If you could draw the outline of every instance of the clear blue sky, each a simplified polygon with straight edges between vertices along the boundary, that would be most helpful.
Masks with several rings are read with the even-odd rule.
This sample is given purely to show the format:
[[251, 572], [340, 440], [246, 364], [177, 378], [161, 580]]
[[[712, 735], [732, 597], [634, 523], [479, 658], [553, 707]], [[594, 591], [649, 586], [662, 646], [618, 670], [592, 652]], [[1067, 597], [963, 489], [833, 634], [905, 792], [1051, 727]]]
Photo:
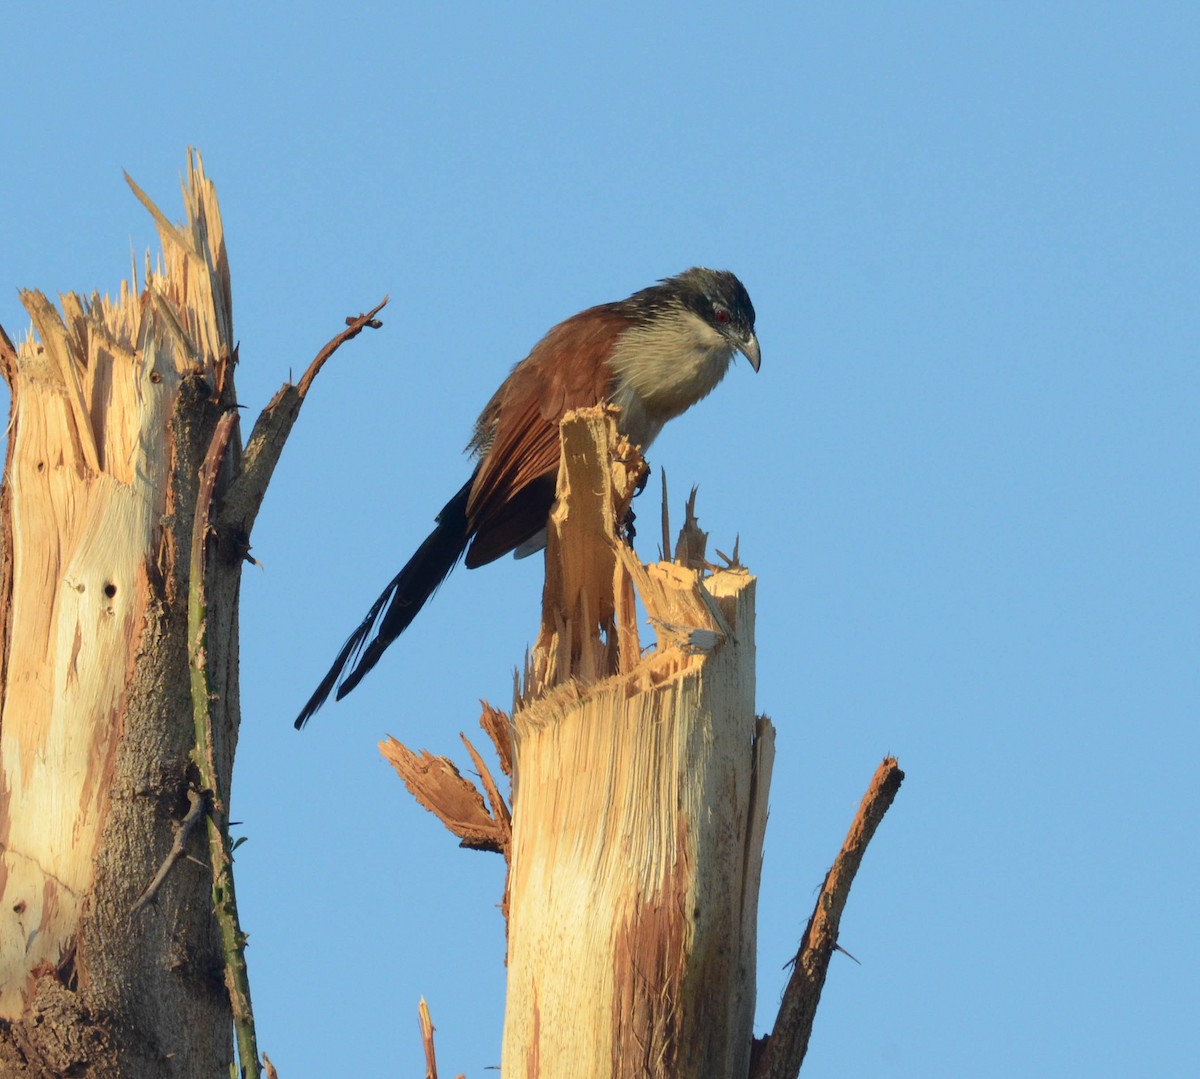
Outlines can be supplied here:
[[805, 1073], [817, 1076], [1165, 1076], [1191, 1073], [1197, 1020], [1198, 400], [1200, 337], [1200, 8], [1192, 4], [1087, 4], [645, 5], [328, 4], [29, 6], [6, 17], [0, 320], [13, 334], [27, 326], [16, 288], [113, 290], [154, 230], [120, 178], [124, 168], [176, 219], [185, 147], [198, 145], [221, 196], [234, 277], [239, 392], [250, 416], [353, 314], [391, 293], [384, 329], [352, 343], [322, 374], [290, 443], [256, 529], [242, 596], [244, 721], [232, 806], [246, 836], [237, 864], [261, 1042], [288, 1078], [421, 1073], [415, 1004], [430, 1001], [443, 1071], [479, 1078], [498, 1060], [504, 981], [500, 859], [464, 851], [409, 798], [374, 748], [385, 732], [467, 763], [456, 733], [474, 730], [481, 696], [507, 707], [513, 667], [537, 629], [539, 559], [457, 573], [361, 689], [297, 734], [290, 722], [348, 633], [467, 474], [462, 452], [478, 407], [552, 322], [698, 262], [737, 271], [758, 308], [763, 371], [739, 363], [715, 395], [667, 430], [651, 452], [680, 498], [697, 481], [701, 521], [724, 550], [740, 532], [742, 557], [759, 577], [759, 705], [779, 727], [760, 921], [759, 1029], [770, 1020], [819, 884], [879, 758], [896, 753], [909, 778], [865, 859], [840, 939], [863, 963], [833, 962]]

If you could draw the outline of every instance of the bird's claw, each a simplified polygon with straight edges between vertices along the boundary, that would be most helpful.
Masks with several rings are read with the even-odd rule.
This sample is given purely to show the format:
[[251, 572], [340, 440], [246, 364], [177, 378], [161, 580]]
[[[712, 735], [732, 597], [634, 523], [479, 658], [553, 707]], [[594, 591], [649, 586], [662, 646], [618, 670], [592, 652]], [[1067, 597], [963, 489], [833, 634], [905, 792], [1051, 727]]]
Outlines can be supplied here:
[[631, 549], [636, 535], [635, 521], [636, 515], [631, 506], [626, 512], [625, 518], [620, 531], [620, 536]]

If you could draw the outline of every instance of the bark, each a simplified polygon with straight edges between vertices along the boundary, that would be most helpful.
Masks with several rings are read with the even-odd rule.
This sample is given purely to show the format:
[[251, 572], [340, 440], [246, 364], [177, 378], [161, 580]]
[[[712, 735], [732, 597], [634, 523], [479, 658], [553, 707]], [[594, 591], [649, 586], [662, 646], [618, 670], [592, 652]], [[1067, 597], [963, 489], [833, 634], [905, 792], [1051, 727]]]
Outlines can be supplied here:
[[[34, 329], [16, 348], [0, 329], [0, 364], [13, 397], [3, 484], [0, 488], [0, 1075], [155, 1076], [226, 1074], [232, 1060], [231, 1013], [224, 954], [214, 918], [213, 878], [200, 828], [180, 833], [176, 821], [197, 819], [197, 797], [209, 813], [208, 831], [221, 827], [240, 718], [238, 683], [238, 589], [251, 529], [278, 457], [314, 378], [331, 353], [375, 321], [379, 308], [357, 317], [317, 355], [298, 385], [285, 384], [259, 416], [243, 458], [237, 433], [223, 455], [212, 446], [220, 418], [236, 407], [230, 276], [216, 194], [197, 154], [190, 153], [184, 189], [186, 224], [176, 228], [134, 183], [129, 184], [156, 221], [163, 254], [140, 290], [135, 274], [116, 298], [62, 296], [60, 313], [39, 291], [21, 293]], [[209, 781], [197, 783], [189, 650], [196, 643], [210, 706]], [[189, 563], [195, 543], [204, 581], [204, 640], [194, 642], [188, 628]], [[210, 448], [219, 467], [209, 491], [217, 525], [194, 532], [202, 460]], [[234, 922], [225, 943], [240, 946]]]
[[[177, 230], [158, 215], [164, 257], [139, 294], [136, 279], [116, 298], [63, 296], [61, 316], [38, 291], [21, 294], [36, 333], [7, 356], [5, 373], [13, 396], [0, 528], [4, 538], [2, 711], [0, 717], [0, 1054], [7, 1074], [175, 1075], [217, 1072], [231, 1061], [229, 1011], [205, 868], [182, 859], [152, 902], [131, 917], [132, 906], [171, 847], [173, 821], [186, 813], [192, 743], [186, 627], [187, 565], [198, 469], [220, 413], [232, 403], [234, 360], [228, 266], [214, 188], [191, 157], [185, 190], [188, 224]], [[218, 694], [217, 758], [228, 775], [238, 728], [236, 595], [241, 561], [233, 558], [212, 567], [217, 603], [210, 663]], [[71, 1025], [100, 1032], [94, 1040], [71, 1037]]]

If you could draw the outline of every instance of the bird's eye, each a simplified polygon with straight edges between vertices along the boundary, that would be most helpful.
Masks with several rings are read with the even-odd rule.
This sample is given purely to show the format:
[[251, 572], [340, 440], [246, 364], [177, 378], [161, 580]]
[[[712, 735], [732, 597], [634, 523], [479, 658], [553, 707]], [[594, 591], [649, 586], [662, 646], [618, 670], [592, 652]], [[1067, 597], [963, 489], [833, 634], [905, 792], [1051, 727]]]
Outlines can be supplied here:
[[728, 310], [720, 306], [716, 306], [714, 309], [714, 316], [717, 322], [724, 324], [730, 322], [730, 314]]

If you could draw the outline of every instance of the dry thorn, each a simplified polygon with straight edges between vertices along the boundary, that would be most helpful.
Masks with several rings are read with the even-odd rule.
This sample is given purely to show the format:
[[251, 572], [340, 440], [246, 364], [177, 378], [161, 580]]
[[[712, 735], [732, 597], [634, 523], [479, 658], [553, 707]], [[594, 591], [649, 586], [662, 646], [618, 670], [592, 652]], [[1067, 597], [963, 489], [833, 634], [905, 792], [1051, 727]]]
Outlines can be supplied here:
[[862, 965], [860, 961], [851, 953], [839, 944], [835, 944], [835, 950], [845, 955], [858, 965]]

